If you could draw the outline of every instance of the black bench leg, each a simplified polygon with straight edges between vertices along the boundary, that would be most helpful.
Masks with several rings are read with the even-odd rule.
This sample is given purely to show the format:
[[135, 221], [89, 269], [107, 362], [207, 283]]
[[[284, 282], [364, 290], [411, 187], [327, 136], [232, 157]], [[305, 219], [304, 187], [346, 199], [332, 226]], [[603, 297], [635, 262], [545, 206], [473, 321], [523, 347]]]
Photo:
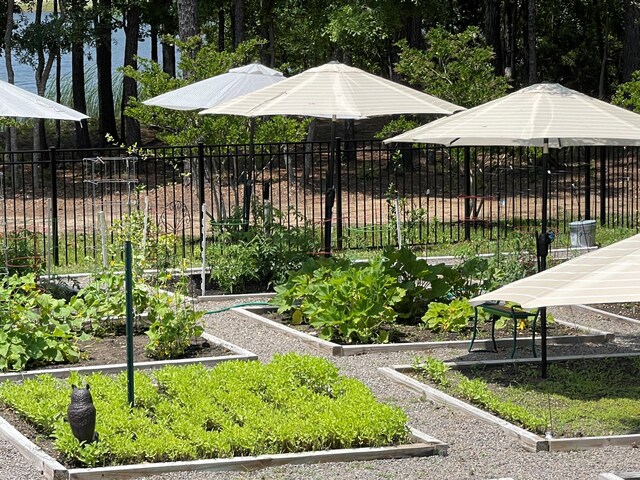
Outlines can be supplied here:
[[518, 322], [516, 318], [514, 316], [513, 319], [514, 323], [513, 332], [513, 345], [511, 354], [511, 358], [514, 358], [516, 352], [517, 346], [517, 326]]
[[491, 332], [493, 347], [493, 351], [496, 352], [498, 351], [495, 336], [495, 327], [496, 321], [500, 318], [497, 316], [492, 316], [491, 319]]
[[478, 310], [478, 309], [479, 308], [475, 307], [475, 311], [473, 327], [472, 338], [469, 345], [468, 350], [470, 353], [474, 344], [477, 333]]

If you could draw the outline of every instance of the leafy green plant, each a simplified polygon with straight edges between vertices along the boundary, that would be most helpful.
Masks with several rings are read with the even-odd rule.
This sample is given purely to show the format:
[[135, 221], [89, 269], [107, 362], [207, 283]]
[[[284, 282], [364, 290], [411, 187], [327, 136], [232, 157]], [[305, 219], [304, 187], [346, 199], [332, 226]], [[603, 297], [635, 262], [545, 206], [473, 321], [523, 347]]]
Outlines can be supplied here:
[[435, 383], [442, 386], [448, 386], [449, 384], [446, 374], [451, 368], [442, 361], [432, 357], [421, 357], [419, 356], [414, 359], [413, 367], [417, 371]]
[[474, 309], [469, 303], [467, 299], [454, 299], [449, 304], [438, 302], [432, 302], [427, 311], [422, 318], [422, 321], [429, 329], [440, 332], [459, 332], [468, 327], [470, 318], [474, 316]]
[[390, 275], [396, 277], [399, 285], [407, 292], [395, 308], [401, 318], [408, 319], [419, 319], [424, 313], [431, 302], [445, 298], [464, 281], [456, 270], [443, 264], [429, 265], [426, 260], [418, 258], [407, 246], [400, 249], [390, 247], [384, 250], [383, 264], [386, 272]]
[[35, 281], [35, 274], [29, 274], [21, 277], [15, 276], [0, 278], [0, 371], [9, 370], [22, 370], [28, 365], [36, 365], [44, 363], [76, 361], [80, 358], [80, 352], [76, 342], [81, 338], [78, 334], [82, 325], [82, 318], [74, 304], [68, 304], [62, 299], [56, 299], [40, 290]]
[[392, 323], [397, 315], [394, 307], [407, 292], [397, 284], [396, 278], [388, 274], [381, 258], [379, 257], [363, 265], [352, 265], [346, 261], [337, 261], [307, 262], [301, 270], [291, 276], [286, 285], [276, 287], [276, 295], [272, 301], [280, 313], [299, 311], [305, 321], [316, 328], [320, 337], [329, 340], [337, 339], [346, 343], [374, 341], [380, 343], [388, 342], [388, 331], [381, 329], [382, 325]]
[[180, 293], [169, 294], [161, 291], [156, 291], [148, 295], [149, 306], [148, 311], [148, 319], [151, 323], [146, 334], [149, 338], [149, 342], [145, 347], [145, 351], [150, 357], [160, 359], [175, 358], [183, 355], [186, 349], [190, 344], [192, 339], [200, 336], [204, 330], [199, 321], [205, 313], [201, 311], [195, 311], [191, 305], [187, 303], [186, 298]]
[[[136, 404], [132, 409], [127, 402], [125, 373], [115, 377], [99, 374], [63, 380], [46, 375], [19, 384], [10, 382], [0, 385], [0, 400], [34, 423], [40, 432], [55, 439], [55, 446], [67, 463], [74, 466], [99, 466], [294, 452], [315, 451], [338, 448], [375, 447], [403, 443], [408, 439], [407, 417], [399, 408], [378, 402], [368, 388], [358, 380], [341, 376], [328, 360], [310, 356], [288, 354], [274, 356], [272, 363], [230, 361], [221, 363], [211, 370], [200, 365], [166, 367], [156, 372], [135, 372]], [[71, 382], [90, 384], [98, 415], [96, 428], [101, 439], [89, 445], [79, 443], [63, 419], [69, 400]]]
[[207, 256], [207, 262], [210, 269], [209, 273], [210, 279], [214, 282], [222, 289], [230, 293], [239, 293], [243, 291], [245, 285], [250, 281], [256, 281], [260, 280], [258, 269], [258, 262], [256, 245], [252, 242], [243, 241], [239, 243], [225, 246], [223, 251], [219, 251], [211, 250]]

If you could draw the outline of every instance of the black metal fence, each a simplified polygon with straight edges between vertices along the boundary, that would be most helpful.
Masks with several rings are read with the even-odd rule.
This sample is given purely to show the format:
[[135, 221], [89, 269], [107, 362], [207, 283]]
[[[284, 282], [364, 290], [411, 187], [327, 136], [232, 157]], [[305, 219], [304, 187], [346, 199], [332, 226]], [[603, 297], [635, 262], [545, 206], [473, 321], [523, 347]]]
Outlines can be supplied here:
[[[533, 231], [541, 226], [541, 149], [521, 147], [448, 148], [433, 146], [385, 145], [378, 141], [338, 141], [334, 142], [310, 142], [279, 144], [155, 147], [133, 152], [121, 149], [23, 151], [16, 153], [0, 152], [5, 233], [10, 238], [27, 233], [40, 240], [43, 256], [48, 251], [55, 264], [74, 264], [98, 254], [96, 247], [104, 230], [133, 209], [147, 212], [153, 235], [168, 234], [175, 236], [175, 252], [185, 256], [198, 254], [202, 223], [204, 218], [210, 242], [225, 229], [242, 229], [266, 216], [288, 228], [308, 228], [321, 239], [329, 230], [332, 249], [362, 249], [400, 243], [417, 246], [460, 241], [478, 236], [497, 240], [513, 230]], [[580, 147], [552, 152], [550, 163], [549, 225], [559, 233], [567, 233], [570, 221], [596, 218], [601, 225], [637, 228], [640, 178], [638, 148]]]

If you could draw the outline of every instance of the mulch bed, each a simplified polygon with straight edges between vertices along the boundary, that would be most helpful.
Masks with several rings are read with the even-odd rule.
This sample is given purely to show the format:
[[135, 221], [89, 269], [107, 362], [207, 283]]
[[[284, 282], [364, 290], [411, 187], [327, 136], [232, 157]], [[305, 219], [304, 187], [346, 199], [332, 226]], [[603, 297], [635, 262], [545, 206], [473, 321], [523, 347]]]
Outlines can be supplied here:
[[[397, 323], [391, 326], [382, 327], [390, 331], [390, 343], [408, 343], [470, 340], [472, 336], [472, 331], [471, 327], [457, 333], [449, 332], [434, 332], [428, 329], [422, 328], [415, 324], [403, 323]], [[308, 324], [292, 325], [287, 318], [274, 312], [269, 313], [260, 313], [264, 317], [313, 336], [318, 336], [317, 330]], [[556, 323], [549, 323], [547, 327], [547, 336], [556, 336], [575, 335], [579, 331], [574, 328]], [[491, 339], [491, 322], [478, 322], [478, 328], [477, 339]], [[509, 320], [504, 328], [495, 330], [495, 338], [513, 338], [513, 323]], [[530, 329], [518, 330], [518, 336], [531, 336]], [[536, 330], [536, 336], [540, 336], [539, 321]], [[345, 344], [335, 340], [333, 342], [339, 344]]]
[[594, 304], [589, 306], [608, 312], [627, 317], [640, 320], [640, 303], [611, 303], [609, 304]]
[[[28, 366], [27, 370], [53, 369], [60, 368], [119, 364], [126, 363], [127, 359], [126, 340], [126, 335], [108, 335], [103, 337], [95, 337], [89, 340], [79, 343], [81, 350], [85, 353], [84, 358], [75, 363], [58, 363], [43, 365]], [[198, 339], [193, 341], [181, 358], [196, 358], [226, 356], [234, 354], [222, 346], [212, 344], [204, 339]], [[144, 334], [137, 334], [133, 336], [134, 343], [134, 362], [147, 362], [157, 360], [146, 356], [144, 349], [149, 340], [148, 336]]]

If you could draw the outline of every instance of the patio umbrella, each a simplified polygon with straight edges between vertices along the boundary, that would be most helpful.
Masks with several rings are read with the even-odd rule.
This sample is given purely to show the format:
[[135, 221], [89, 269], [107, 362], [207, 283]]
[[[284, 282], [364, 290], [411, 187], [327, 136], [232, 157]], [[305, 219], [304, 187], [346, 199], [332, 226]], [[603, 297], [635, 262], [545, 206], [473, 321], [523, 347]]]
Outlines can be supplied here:
[[284, 81], [200, 112], [202, 114], [225, 114], [252, 117], [272, 115], [287, 115], [339, 119], [360, 119], [377, 116], [407, 113], [419, 113], [448, 115], [464, 108], [413, 89], [355, 68], [334, 61], [321, 66], [309, 69]]
[[[447, 118], [440, 119], [387, 140], [385, 142], [435, 143], [453, 146], [542, 146], [542, 233], [538, 240], [539, 248], [540, 270], [546, 269], [547, 237], [548, 171], [548, 149], [569, 146], [640, 146], [640, 115], [593, 98], [557, 84], [536, 84]], [[541, 308], [542, 376], [546, 378], [546, 307]]]
[[0, 117], [30, 118], [79, 121], [90, 117], [53, 101], [27, 91], [21, 88], [4, 81], [0, 81]]
[[200, 114], [225, 114], [252, 117], [272, 115], [306, 116], [332, 119], [331, 142], [331, 153], [327, 175], [327, 185], [325, 201], [325, 252], [330, 251], [331, 225], [331, 211], [335, 197], [333, 181], [335, 159], [334, 154], [335, 124], [337, 119], [362, 119], [370, 117], [405, 113], [448, 115], [464, 108], [435, 97], [336, 61], [332, 61], [321, 66], [312, 68], [276, 84], [237, 98], [200, 112]]
[[165, 93], [142, 102], [146, 105], [155, 106], [176, 110], [193, 110], [209, 108], [234, 98], [254, 91], [284, 80], [282, 73], [257, 63], [253, 63], [245, 66], [230, 69], [227, 73], [214, 76]]
[[[144, 105], [155, 106], [175, 110], [195, 110], [209, 108], [224, 102], [284, 80], [285, 78], [281, 72], [272, 69], [258, 63], [253, 63], [247, 65], [231, 69], [226, 73], [214, 76], [165, 93], [142, 102]], [[254, 144], [255, 122], [252, 118], [249, 123], [250, 136], [249, 143], [250, 152], [249, 156], [252, 162], [254, 154]]]
[[476, 305], [489, 301], [504, 300], [516, 301], [524, 308], [533, 308], [562, 305], [634, 302], [640, 301], [640, 234], [580, 256], [541, 272], [514, 282], [491, 292], [486, 293], [472, 299], [471, 304]]

